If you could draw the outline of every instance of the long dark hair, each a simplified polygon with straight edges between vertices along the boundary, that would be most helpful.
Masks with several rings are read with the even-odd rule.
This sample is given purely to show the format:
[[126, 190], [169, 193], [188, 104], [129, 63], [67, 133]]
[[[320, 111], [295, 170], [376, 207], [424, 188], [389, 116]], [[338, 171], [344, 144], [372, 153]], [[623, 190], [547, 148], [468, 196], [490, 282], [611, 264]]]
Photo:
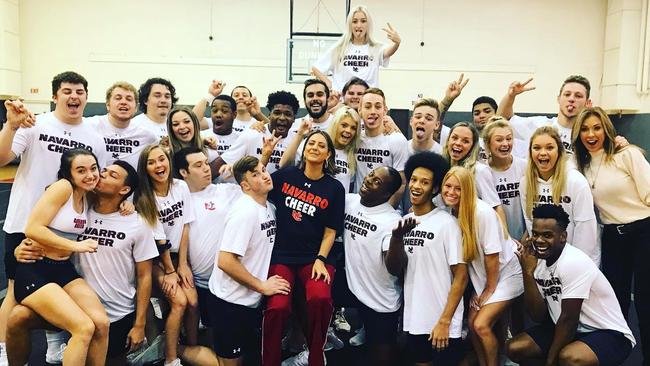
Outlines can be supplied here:
[[299, 165], [299, 169], [304, 171], [305, 167], [304, 152], [308, 142], [311, 137], [317, 134], [322, 135], [325, 139], [327, 143], [328, 151], [330, 155], [325, 161], [323, 165], [323, 172], [331, 176], [335, 176], [338, 172], [338, 169], [335, 164], [335, 157], [336, 151], [332, 140], [328, 134], [324, 131], [316, 130], [318, 131], [313, 131], [308, 134], [305, 140], [301, 154], [301, 160]]
[[70, 182], [74, 188], [75, 185], [73, 181], [71, 172], [72, 168], [72, 163], [74, 159], [78, 156], [84, 155], [93, 157], [99, 169], [99, 166], [97, 158], [94, 153], [84, 148], [74, 148], [76, 149], [65, 150], [61, 156], [60, 163], [60, 167], [57, 173], [57, 179], [64, 179]]

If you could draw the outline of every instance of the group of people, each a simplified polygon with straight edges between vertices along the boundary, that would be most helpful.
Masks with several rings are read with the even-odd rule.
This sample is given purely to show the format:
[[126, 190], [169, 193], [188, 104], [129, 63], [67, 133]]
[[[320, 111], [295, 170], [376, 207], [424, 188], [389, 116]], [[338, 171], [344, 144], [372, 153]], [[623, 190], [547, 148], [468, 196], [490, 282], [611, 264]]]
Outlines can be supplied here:
[[[5, 266], [9, 285], [0, 312], [0, 350], [10, 365], [25, 365], [30, 353], [32, 329], [48, 328], [48, 361], [76, 365], [126, 364], [126, 355], [142, 346], [151, 326], [147, 312], [154, 297], [164, 302], [164, 365], [237, 365], [261, 351], [262, 366], [322, 364], [335, 308], [354, 308], [359, 315], [369, 365], [398, 365], [398, 336], [406, 335], [406, 357], [415, 365], [499, 365], [503, 355], [520, 364], [571, 365], [619, 365], [637, 343], [626, 321], [633, 292], [646, 365], [650, 362], [649, 271], [643, 260], [650, 251], [650, 166], [642, 151], [619, 136], [604, 110], [591, 105], [589, 80], [570, 75], [559, 88], [557, 117], [519, 117], [512, 112], [516, 96], [533, 89], [530, 80], [512, 83], [499, 104], [490, 96], [477, 97], [472, 106], [473, 120], [444, 127], [443, 116], [468, 83], [463, 75], [449, 84], [441, 101], [426, 97], [415, 102], [409, 122], [411, 140], [389, 116], [384, 92], [377, 87], [376, 70], [398, 49], [400, 37], [390, 25], [385, 29], [392, 44], [383, 48], [370, 37], [372, 22], [365, 6], [351, 10], [346, 35], [313, 69], [316, 78], [305, 81], [302, 100], [308, 115], [297, 119], [300, 103], [294, 94], [282, 90], [268, 95], [265, 115], [249, 87], [239, 85], [224, 95], [225, 83], [215, 80], [194, 108], [178, 106], [175, 86], [164, 78], [150, 78], [138, 88], [119, 81], [106, 90], [107, 115], [84, 117], [89, 82], [76, 72], [63, 72], [52, 79], [54, 111], [35, 116], [18, 100], [6, 102], [7, 121], [0, 133], [0, 166], [20, 158], [5, 221]], [[282, 361], [285, 333], [305, 342], [305, 351]], [[202, 326], [212, 329], [208, 343], [198, 335]], [[335, 284], [345, 289], [339, 297], [333, 290]]]

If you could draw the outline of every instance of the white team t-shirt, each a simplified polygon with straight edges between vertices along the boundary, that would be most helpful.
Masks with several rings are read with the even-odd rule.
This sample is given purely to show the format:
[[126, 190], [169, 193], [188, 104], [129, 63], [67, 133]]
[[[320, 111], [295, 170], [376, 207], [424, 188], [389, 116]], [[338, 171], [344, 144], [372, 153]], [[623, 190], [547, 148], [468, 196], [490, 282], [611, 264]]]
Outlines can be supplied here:
[[[232, 145], [237, 139], [240, 135], [233, 132], [227, 135], [219, 135], [215, 133], [211, 130], [204, 130], [200, 132], [201, 138], [213, 137], [217, 142], [217, 147], [216, 152], [218, 156], [222, 155], [225, 151], [229, 150]], [[208, 148], [207, 150], [216, 151], [211, 149]]]
[[[450, 266], [462, 264], [462, 236], [456, 219], [443, 209], [437, 208], [427, 214], [420, 216], [410, 213], [403, 218], [414, 217], [420, 224], [404, 236], [404, 245], [408, 260], [404, 282], [404, 301], [403, 330], [413, 335], [429, 334], [441, 316], [447, 301], [448, 295], [452, 285], [453, 275]], [[461, 338], [463, 310], [463, 301], [461, 300], [453, 315], [449, 329], [449, 338]]]
[[[332, 115], [330, 112], [328, 118], [324, 122], [318, 123], [312, 123], [311, 127], [311, 131], [322, 131], [327, 132], [330, 126], [334, 119], [333, 113]], [[308, 114], [303, 117], [299, 118], [295, 120], [290, 131], [291, 134], [297, 134], [300, 127], [305, 119], [309, 120], [311, 118]]]
[[477, 196], [492, 207], [495, 207], [501, 204], [501, 201], [495, 187], [494, 178], [491, 169], [483, 163], [477, 162], [474, 168], [474, 177], [477, 190]]
[[116, 128], [110, 122], [107, 115], [100, 115], [88, 118], [88, 121], [104, 139], [105, 153], [108, 158], [107, 165], [117, 160], [122, 160], [127, 162], [135, 169], [137, 169], [138, 161], [141, 152], [147, 145], [155, 143], [160, 139], [152, 132], [141, 127], [134, 123], [130, 123], [128, 127], [124, 128]]
[[[417, 153], [421, 152], [423, 151], [416, 150], [413, 146], [413, 139], [409, 140], [408, 141], [407, 149], [408, 157], [409, 157]], [[437, 142], [434, 139], [432, 147], [428, 150], [425, 151], [428, 151], [433, 152], [438, 154], [442, 154], [442, 145]]]
[[534, 273], [534, 278], [537, 283], [538, 290], [546, 301], [551, 319], [556, 324], [561, 314], [562, 299], [583, 299], [576, 332], [586, 333], [598, 330], [614, 330], [623, 334], [634, 346], [636, 342], [623, 316], [619, 303], [609, 282], [589, 257], [581, 251], [567, 243], [557, 261], [548, 267], [545, 260], [539, 260]]
[[100, 214], [91, 209], [88, 216], [89, 222], [83, 233], [78, 236], [76, 240], [95, 239], [99, 244], [96, 253], [79, 253], [73, 257], [78, 272], [97, 294], [105, 308], [111, 322], [119, 320], [136, 310], [136, 263], [146, 261], [158, 256], [158, 252], [153, 236], [152, 230], [136, 212], [126, 217], [117, 212], [109, 214]]
[[72, 125], [64, 123], [57, 119], [51, 111], [37, 116], [35, 126], [28, 128], [20, 128], [16, 133], [12, 142], [11, 151], [21, 159], [11, 190], [7, 212], [3, 229], [8, 233], [23, 233], [31, 210], [44, 192], [46, 187], [56, 181], [62, 153], [67, 150], [75, 148], [85, 148], [92, 151], [97, 157], [99, 168], [105, 167], [107, 158], [104, 149], [104, 142], [101, 137], [90, 124], [86, 123], [84, 119], [80, 124]]
[[189, 189], [187, 185], [184, 181], [178, 179], [174, 179], [166, 197], [156, 196], [157, 207], [159, 215], [159, 222], [162, 224], [166, 238], [171, 244], [171, 252], [178, 253], [184, 225], [192, 222], [195, 218]]
[[519, 190], [520, 182], [524, 176], [527, 164], [526, 160], [513, 156], [512, 162], [509, 168], [504, 171], [498, 171], [492, 168], [491, 169], [494, 180], [496, 190], [501, 202], [501, 205], [505, 212], [507, 221], [508, 230], [511, 236], [519, 241], [522, 237], [525, 229], [525, 224]]
[[[249, 196], [244, 194], [235, 202], [232, 210], [227, 216], [221, 242], [220, 252], [226, 252], [238, 255], [241, 263], [250, 274], [262, 281], [267, 280], [271, 256], [274, 243], [276, 229], [275, 210], [272, 204], [267, 202], [265, 206], [260, 205]], [[262, 299], [262, 294], [249, 289], [236, 281], [214, 264], [212, 275], [209, 281], [209, 288], [212, 294], [225, 301], [253, 308], [258, 307]]]
[[[263, 138], [273, 136], [266, 125], [264, 133], [251, 129], [244, 131], [236, 141], [231, 145], [230, 149], [223, 153], [221, 157], [227, 164], [231, 165], [243, 157], [248, 155], [258, 157], [262, 155]], [[287, 137], [279, 140], [273, 151], [266, 167], [268, 172], [272, 173], [280, 169], [279, 165], [281, 158], [289, 143], [293, 139], [293, 134], [289, 133]]]
[[132, 118], [131, 123], [142, 128], [151, 132], [156, 136], [158, 141], [164, 137], [168, 136], [167, 126], [166, 123], [158, 123], [150, 119], [145, 113], [141, 113]]
[[[480, 199], [476, 201], [476, 210], [478, 243], [478, 255], [468, 266], [469, 273], [475, 292], [480, 295], [484, 290], [487, 279], [487, 273], [485, 265], [485, 256], [498, 253], [499, 259], [499, 277], [495, 291], [486, 303], [508, 300], [523, 294], [523, 281], [521, 277], [521, 268], [515, 256], [516, 244], [511, 240], [505, 236], [500, 222], [495, 211], [487, 204]], [[520, 285], [515, 288], [501, 288], [511, 285], [510, 281], [506, 281], [513, 276], [519, 276], [516, 282]]]
[[[597, 233], [597, 224], [592, 195], [586, 178], [576, 170], [572, 169], [567, 169], [566, 185], [561, 195], [561, 201], [560, 205], [569, 216], [570, 222], [567, 228], [567, 241], [572, 243], [576, 248], [580, 249], [588, 255], [596, 264], [600, 264], [600, 240]], [[549, 181], [545, 181], [540, 178], [537, 183], [538, 187], [537, 194], [534, 201], [534, 206], [541, 204], [553, 204], [552, 193], [552, 188], [553, 178], [551, 177]], [[520, 198], [528, 233], [532, 231], [532, 219], [525, 210], [527, 190], [525, 176], [520, 183]]]
[[564, 127], [559, 124], [557, 116], [553, 117], [540, 116], [522, 117], [515, 115], [514, 114], [510, 120], [510, 124], [514, 131], [514, 135], [515, 139], [522, 140], [525, 142], [529, 142], [532, 135], [537, 128], [548, 125], [555, 127], [558, 131], [562, 142], [567, 153], [573, 154], [573, 147], [571, 134], [573, 129]]
[[258, 121], [253, 117], [252, 117], [248, 120], [242, 120], [238, 118], [235, 118], [233, 122], [233, 131], [238, 135], [250, 128], [250, 126], [254, 124], [254, 123]]
[[344, 238], [347, 281], [350, 290], [363, 304], [377, 312], [385, 313], [398, 311], [401, 305], [401, 295], [402, 291], [399, 278], [390, 274], [385, 266], [384, 253], [389, 249], [392, 230], [401, 218], [397, 212], [390, 204], [386, 203], [373, 207], [362, 206], [359, 194], [347, 194], [345, 205]]
[[226, 217], [233, 207], [233, 202], [241, 196], [241, 189], [239, 185], [225, 183], [216, 185], [212, 184], [201, 191], [190, 193], [195, 220], [190, 223], [189, 230], [188, 260], [193, 273], [196, 286], [207, 289], [209, 279], [213, 269], [216, 255], [219, 250], [220, 241], [222, 236]]
[[330, 49], [324, 54], [319, 59], [313, 66], [325, 74], [332, 73], [332, 90], [342, 91], [345, 84], [353, 77], [357, 77], [367, 82], [370, 87], [379, 87], [378, 80], [379, 67], [388, 67], [389, 63], [389, 57], [384, 57], [381, 45], [370, 47], [369, 44], [359, 45], [349, 44], [343, 55], [342, 63], [334, 59], [335, 51], [334, 47]]
[[376, 168], [387, 166], [392, 167], [398, 171], [403, 171], [406, 162], [409, 157], [407, 147], [408, 143], [405, 137], [400, 133], [393, 133], [389, 135], [385, 135], [381, 134], [374, 137], [367, 136], [364, 131], [361, 136], [360, 142], [355, 155], [357, 167], [355, 177], [355, 191], [358, 191], [366, 175]]

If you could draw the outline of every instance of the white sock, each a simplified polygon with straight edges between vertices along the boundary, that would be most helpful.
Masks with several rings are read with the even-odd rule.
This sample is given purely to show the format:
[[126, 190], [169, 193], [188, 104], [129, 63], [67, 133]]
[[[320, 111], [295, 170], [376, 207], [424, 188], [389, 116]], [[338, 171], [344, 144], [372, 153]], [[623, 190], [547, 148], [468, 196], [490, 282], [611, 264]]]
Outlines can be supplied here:
[[54, 356], [60, 349], [61, 345], [67, 341], [68, 337], [68, 333], [65, 331], [58, 331], [60, 332], [45, 330], [47, 342], [47, 350], [46, 355], [50, 357]]

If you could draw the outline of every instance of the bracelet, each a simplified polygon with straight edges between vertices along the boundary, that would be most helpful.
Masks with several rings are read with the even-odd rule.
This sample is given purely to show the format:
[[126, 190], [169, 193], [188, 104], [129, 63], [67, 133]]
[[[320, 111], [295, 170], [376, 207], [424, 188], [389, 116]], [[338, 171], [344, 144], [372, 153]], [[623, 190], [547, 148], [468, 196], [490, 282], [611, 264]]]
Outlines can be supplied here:
[[166, 271], [164, 275], [167, 276], [165, 275], [170, 275], [177, 272], [175, 271], [177, 270], [173, 270], [173, 271], [167, 273]]
[[325, 256], [321, 255], [317, 255], [316, 260], [321, 260], [324, 264], [327, 263], [327, 258]]

